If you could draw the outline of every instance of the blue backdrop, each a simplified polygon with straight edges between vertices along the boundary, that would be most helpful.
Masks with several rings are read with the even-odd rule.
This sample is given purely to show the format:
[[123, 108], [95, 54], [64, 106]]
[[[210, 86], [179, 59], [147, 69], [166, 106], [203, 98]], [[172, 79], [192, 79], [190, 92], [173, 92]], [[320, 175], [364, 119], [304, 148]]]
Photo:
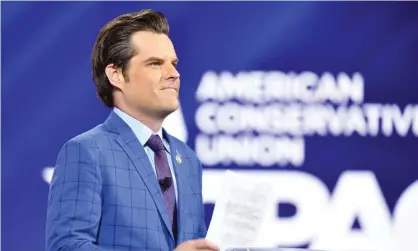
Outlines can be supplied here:
[[[174, 114], [169, 128], [199, 153], [205, 168], [205, 196], [208, 224], [221, 173], [225, 168], [247, 172], [255, 177], [274, 180], [278, 206], [262, 233], [266, 245], [294, 246], [346, 250], [384, 250], [391, 247], [417, 251], [418, 213], [418, 171], [417, 167], [418, 103], [418, 3], [271, 2], [259, 3], [210, 2], [200, 3], [127, 2], [123, 3], [97, 2], [1, 2], [2, 34], [1, 125], [2, 251], [43, 250], [48, 181], [59, 150], [68, 139], [102, 122], [110, 112], [97, 100], [90, 72], [90, 52], [101, 25], [120, 14], [150, 7], [167, 14], [171, 27], [171, 36], [180, 59], [179, 69], [182, 77], [181, 112]], [[215, 123], [207, 118], [216, 114]], [[245, 124], [250, 130], [243, 130]]]

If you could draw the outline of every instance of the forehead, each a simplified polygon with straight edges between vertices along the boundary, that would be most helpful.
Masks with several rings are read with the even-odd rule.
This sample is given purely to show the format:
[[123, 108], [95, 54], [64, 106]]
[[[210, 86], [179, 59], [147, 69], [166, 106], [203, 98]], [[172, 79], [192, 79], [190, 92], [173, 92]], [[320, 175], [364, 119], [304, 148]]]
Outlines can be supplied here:
[[133, 34], [131, 41], [132, 45], [135, 49], [137, 53], [136, 57], [144, 59], [151, 57], [157, 57], [171, 60], [176, 58], [176, 54], [173, 43], [167, 35], [163, 34], [159, 34], [148, 31], [141, 31]]

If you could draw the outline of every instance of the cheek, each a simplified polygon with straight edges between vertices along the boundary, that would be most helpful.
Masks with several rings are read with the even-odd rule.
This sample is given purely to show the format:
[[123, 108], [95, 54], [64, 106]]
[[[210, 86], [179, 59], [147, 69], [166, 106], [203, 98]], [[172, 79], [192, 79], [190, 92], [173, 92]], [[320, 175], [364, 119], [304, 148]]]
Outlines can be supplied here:
[[148, 71], [142, 75], [144, 80], [145, 81], [156, 84], [157, 83], [161, 80], [162, 75], [161, 70], [157, 69], [153, 69], [149, 71]]
[[141, 98], [141, 100], [148, 100], [153, 98], [157, 94], [158, 84], [161, 77], [161, 73], [157, 70], [151, 70], [149, 71], [138, 71], [131, 75], [129, 86], [129, 93], [128, 95]]
[[143, 75], [142, 80], [143, 88], [151, 95], [157, 95], [160, 87], [161, 77], [162, 76], [161, 71], [157, 69], [154, 69], [150, 71]]

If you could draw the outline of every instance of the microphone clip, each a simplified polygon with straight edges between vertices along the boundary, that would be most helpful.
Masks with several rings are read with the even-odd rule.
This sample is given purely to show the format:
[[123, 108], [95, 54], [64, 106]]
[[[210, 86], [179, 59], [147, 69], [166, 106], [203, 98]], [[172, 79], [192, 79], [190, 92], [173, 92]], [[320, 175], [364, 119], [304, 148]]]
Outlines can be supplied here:
[[170, 188], [172, 184], [172, 178], [170, 177], [165, 177], [165, 178], [158, 180], [161, 191], [164, 192]]

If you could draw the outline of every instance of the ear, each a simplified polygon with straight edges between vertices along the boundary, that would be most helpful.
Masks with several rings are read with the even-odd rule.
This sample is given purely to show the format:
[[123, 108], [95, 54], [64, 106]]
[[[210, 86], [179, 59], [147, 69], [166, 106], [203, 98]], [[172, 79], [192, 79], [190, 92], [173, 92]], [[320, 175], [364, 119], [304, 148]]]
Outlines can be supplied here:
[[123, 75], [122, 70], [114, 66], [113, 64], [110, 64], [106, 67], [105, 72], [110, 83], [115, 87], [121, 90], [123, 90], [124, 84], [125, 84], [125, 80]]

